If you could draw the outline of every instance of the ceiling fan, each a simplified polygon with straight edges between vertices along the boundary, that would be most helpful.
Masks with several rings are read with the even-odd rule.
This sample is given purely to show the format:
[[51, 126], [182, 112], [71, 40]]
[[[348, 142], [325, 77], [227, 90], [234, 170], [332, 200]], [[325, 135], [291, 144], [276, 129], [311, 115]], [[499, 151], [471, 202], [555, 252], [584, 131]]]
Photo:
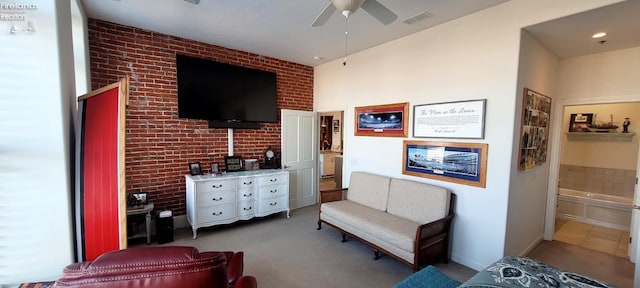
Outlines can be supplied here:
[[388, 25], [397, 19], [397, 15], [376, 0], [330, 0], [330, 2], [315, 20], [311, 26], [320, 26], [326, 23], [335, 11], [339, 11], [343, 15], [348, 18], [350, 14], [354, 13], [357, 9], [361, 7], [379, 21], [385, 25]]

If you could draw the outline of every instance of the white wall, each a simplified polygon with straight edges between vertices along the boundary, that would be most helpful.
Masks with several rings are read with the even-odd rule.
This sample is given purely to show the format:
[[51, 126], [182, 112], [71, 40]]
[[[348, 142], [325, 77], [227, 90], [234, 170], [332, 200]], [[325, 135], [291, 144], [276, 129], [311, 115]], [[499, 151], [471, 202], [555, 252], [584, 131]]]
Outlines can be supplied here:
[[640, 82], [637, 77], [640, 73], [640, 47], [633, 48], [564, 59], [560, 63], [558, 77], [558, 96], [567, 103], [582, 103], [586, 101], [591, 101], [595, 103], [612, 102], [619, 102], [637, 96], [640, 92]]
[[[435, 27], [425, 31], [349, 56], [347, 66], [341, 65], [342, 59], [315, 67], [314, 106], [317, 111], [326, 111], [338, 105], [345, 106], [344, 124], [345, 134], [344, 167], [347, 184], [350, 171], [362, 170], [435, 184], [449, 188], [458, 196], [453, 232], [452, 260], [475, 269], [481, 269], [504, 255], [510, 185], [509, 179], [515, 161], [512, 154], [513, 144], [515, 120], [516, 96], [520, 94], [517, 78], [521, 28], [527, 26], [617, 1], [583, 0], [521, 0], [508, 2]], [[420, 139], [489, 143], [486, 189], [402, 175], [402, 138], [358, 137], [353, 136], [354, 107], [389, 103], [408, 102], [412, 105], [487, 98], [485, 140], [442, 139]]]
[[[525, 172], [520, 172], [515, 161], [511, 161], [511, 179], [509, 197], [509, 205], [507, 217], [507, 230], [504, 255], [526, 255], [543, 238], [545, 218], [545, 210], [549, 169], [549, 161]], [[555, 82], [558, 63], [558, 58], [542, 45], [527, 32], [523, 31], [521, 39], [518, 75], [518, 85], [516, 91], [516, 98], [514, 132], [512, 157], [517, 160], [519, 156], [519, 149], [521, 130], [521, 121], [524, 89], [528, 88], [551, 98], [553, 107], [555, 92]], [[555, 115], [551, 114], [551, 121], [555, 120]]]
[[[75, 93], [71, 31], [70, 1], [11, 1], [11, 3], [36, 4], [36, 8], [21, 12], [34, 24], [35, 32], [21, 31], [15, 34], [8, 33], [10, 22], [0, 22], [0, 72], [0, 199], [0, 284], [18, 284], [22, 282], [55, 279], [61, 274], [63, 268], [73, 261], [73, 253], [70, 196], [72, 189], [72, 134]], [[26, 22], [16, 22], [20, 29], [27, 26]]]

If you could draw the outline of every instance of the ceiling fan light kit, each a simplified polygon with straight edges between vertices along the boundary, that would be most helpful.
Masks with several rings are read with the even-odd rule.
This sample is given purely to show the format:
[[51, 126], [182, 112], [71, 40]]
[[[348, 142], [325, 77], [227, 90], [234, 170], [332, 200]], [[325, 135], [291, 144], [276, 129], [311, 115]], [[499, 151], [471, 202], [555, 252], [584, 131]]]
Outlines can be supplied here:
[[336, 10], [341, 12], [345, 17], [347, 17], [352, 13], [356, 11], [366, 0], [330, 0], [334, 7], [335, 6]]
[[347, 17], [361, 7], [380, 22], [386, 25], [390, 24], [397, 19], [397, 15], [376, 0], [330, 0], [330, 2], [315, 20], [311, 26], [320, 26], [326, 23], [330, 17], [335, 11], [339, 11], [343, 15]]

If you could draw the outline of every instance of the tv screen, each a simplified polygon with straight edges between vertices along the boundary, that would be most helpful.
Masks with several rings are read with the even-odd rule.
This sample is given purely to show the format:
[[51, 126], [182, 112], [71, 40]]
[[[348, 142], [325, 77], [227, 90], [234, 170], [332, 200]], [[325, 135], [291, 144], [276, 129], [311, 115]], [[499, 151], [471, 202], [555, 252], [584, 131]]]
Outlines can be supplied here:
[[228, 64], [205, 59], [177, 54], [176, 59], [178, 98], [178, 113], [180, 118], [198, 119], [232, 123], [237, 122], [277, 122], [277, 100], [276, 73]]

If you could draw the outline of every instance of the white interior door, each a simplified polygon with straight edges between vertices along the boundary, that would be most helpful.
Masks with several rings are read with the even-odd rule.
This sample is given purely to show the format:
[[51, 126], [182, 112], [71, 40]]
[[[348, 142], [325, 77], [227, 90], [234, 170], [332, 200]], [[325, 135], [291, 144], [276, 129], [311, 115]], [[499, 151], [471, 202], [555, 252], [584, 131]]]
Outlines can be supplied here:
[[638, 190], [638, 174], [640, 170], [640, 158], [639, 158], [637, 162], [636, 175], [636, 182], [633, 200], [632, 218], [631, 223], [630, 232], [631, 240], [629, 246], [629, 259], [635, 264], [634, 283], [634, 287], [640, 287], [640, 253], [637, 252], [640, 251], [640, 209], [640, 202]]
[[318, 179], [318, 164], [319, 148], [317, 144], [319, 140], [318, 121], [318, 114], [315, 112], [291, 110], [282, 109], [281, 114], [281, 121], [282, 145], [281, 149], [282, 161], [282, 168], [290, 171], [290, 208], [295, 209], [316, 204], [317, 203]]

